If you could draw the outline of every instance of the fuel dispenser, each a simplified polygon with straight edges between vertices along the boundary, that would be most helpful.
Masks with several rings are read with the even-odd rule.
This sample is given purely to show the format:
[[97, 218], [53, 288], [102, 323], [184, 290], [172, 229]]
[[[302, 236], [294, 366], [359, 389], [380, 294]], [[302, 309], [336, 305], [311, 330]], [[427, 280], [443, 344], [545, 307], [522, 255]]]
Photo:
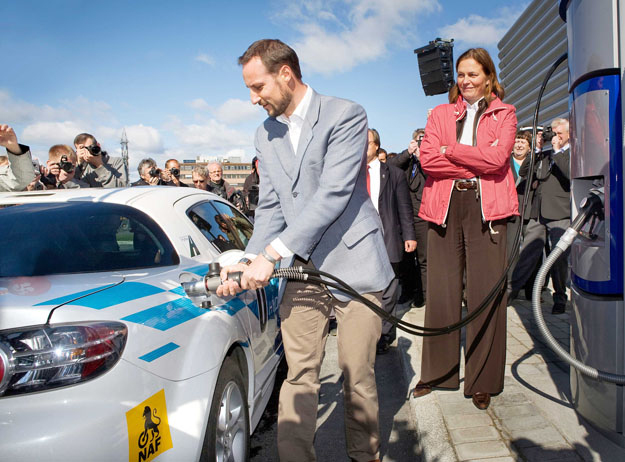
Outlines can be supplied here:
[[[568, 47], [570, 122], [572, 219], [578, 215], [586, 197], [599, 195], [603, 202], [602, 211], [586, 222], [580, 230], [580, 238], [573, 240], [571, 246], [571, 356], [581, 364], [622, 377], [625, 373], [625, 308], [623, 296], [624, 275], [623, 204], [623, 76], [625, 53], [625, 1], [617, 0], [561, 0], [560, 13], [567, 25]], [[578, 413], [593, 423], [618, 444], [625, 447], [625, 388], [622, 381], [604, 381], [582, 373], [578, 367], [571, 367], [570, 380], [573, 403]]]

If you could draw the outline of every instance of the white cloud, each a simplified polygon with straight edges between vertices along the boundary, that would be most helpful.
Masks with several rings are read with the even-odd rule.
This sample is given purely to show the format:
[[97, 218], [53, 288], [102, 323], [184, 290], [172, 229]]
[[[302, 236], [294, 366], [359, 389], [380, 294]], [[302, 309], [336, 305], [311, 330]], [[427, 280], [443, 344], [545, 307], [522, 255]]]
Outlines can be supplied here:
[[201, 62], [210, 66], [214, 66], [215, 65], [215, 61], [212, 57], [205, 53], [199, 53], [195, 58], [196, 61]]
[[126, 132], [130, 151], [131, 147], [136, 150], [154, 154], [160, 153], [164, 150], [162, 138], [158, 130], [152, 127], [140, 124], [126, 127]]
[[187, 103], [188, 106], [196, 110], [201, 111], [206, 111], [210, 109], [210, 105], [203, 99], [201, 98], [197, 98]]
[[216, 109], [215, 114], [219, 121], [230, 124], [235, 124], [256, 119], [263, 115], [260, 107], [256, 105], [252, 105], [250, 101], [246, 101], [239, 99], [229, 99]]
[[83, 131], [79, 125], [71, 121], [63, 122], [38, 122], [28, 125], [24, 128], [21, 140], [24, 143], [30, 144], [32, 143], [46, 146], [50, 146], [56, 144], [66, 144], [71, 145], [75, 136]]
[[489, 47], [496, 46], [499, 41], [511, 27], [524, 9], [501, 9], [496, 11], [493, 17], [486, 17], [478, 15], [471, 15], [465, 18], [461, 18], [453, 24], [442, 27], [439, 32], [440, 36], [446, 38], [452, 38], [457, 42], [461, 42], [465, 45], [470, 46], [478, 46]]
[[442, 9], [437, 0], [354, 0], [348, 3], [337, 1], [297, 1], [291, 0], [279, 16], [286, 19], [304, 36], [294, 42], [293, 46], [306, 70], [327, 75], [351, 70], [356, 65], [374, 60], [384, 55], [390, 45], [406, 42], [405, 38], [409, 30], [413, 28], [419, 16]]
[[218, 153], [222, 153], [232, 149], [239, 148], [249, 150], [253, 144], [253, 132], [247, 132], [233, 129], [215, 120], [210, 120], [202, 124], [192, 124], [186, 125], [175, 120], [169, 124], [172, 131], [177, 138], [180, 144], [189, 148], [191, 152], [202, 152], [205, 154]]

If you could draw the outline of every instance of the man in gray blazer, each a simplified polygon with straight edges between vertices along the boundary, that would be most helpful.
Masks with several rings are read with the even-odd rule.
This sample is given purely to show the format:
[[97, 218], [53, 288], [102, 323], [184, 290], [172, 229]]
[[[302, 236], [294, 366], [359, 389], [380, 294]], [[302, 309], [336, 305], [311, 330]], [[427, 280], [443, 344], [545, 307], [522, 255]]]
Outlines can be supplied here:
[[5, 124], [0, 124], [0, 146], [5, 147], [9, 161], [7, 165], [0, 168], [0, 191], [23, 191], [35, 178], [35, 173], [30, 152], [29, 147], [18, 143], [17, 137], [12, 127]]
[[[316, 268], [335, 275], [369, 299], [379, 304], [381, 293], [394, 278], [381, 231], [381, 224], [366, 190], [366, 171], [367, 119], [364, 109], [351, 101], [319, 95], [302, 82], [298, 58], [293, 50], [279, 40], [260, 40], [251, 45], [239, 59], [245, 83], [249, 89], [252, 103], [261, 105], [269, 116], [256, 132], [255, 143], [259, 163], [260, 191], [253, 235], [246, 249], [246, 260], [222, 271], [222, 280], [232, 271], [243, 271], [241, 287], [231, 281], [224, 281], [217, 294], [234, 294], [242, 289], [255, 289], [266, 285], [278, 260]], [[281, 461], [316, 461], [313, 445], [318, 404], [319, 376], [331, 310], [335, 310], [338, 326], [339, 363], [344, 375], [345, 423], [348, 455], [353, 461], [379, 460], [378, 400], [374, 371], [376, 344], [381, 332], [381, 319], [361, 303], [336, 290], [305, 283], [288, 282], [280, 309], [281, 327], [289, 373], [281, 388], [278, 421], [278, 449]]]

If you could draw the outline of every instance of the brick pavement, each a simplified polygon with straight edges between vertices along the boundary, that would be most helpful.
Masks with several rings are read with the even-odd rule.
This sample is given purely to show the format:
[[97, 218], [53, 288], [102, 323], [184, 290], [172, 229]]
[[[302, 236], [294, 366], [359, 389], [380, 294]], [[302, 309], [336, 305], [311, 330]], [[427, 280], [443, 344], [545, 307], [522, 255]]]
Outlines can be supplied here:
[[[504, 393], [493, 397], [488, 411], [478, 411], [460, 389], [456, 391], [437, 390], [419, 399], [409, 398], [414, 415], [419, 439], [419, 450], [424, 461], [486, 461], [490, 462], [529, 461], [625, 461], [625, 449], [614, 444], [574, 412], [570, 403], [569, 366], [558, 358], [546, 345], [533, 320], [531, 302], [518, 298], [508, 308], [507, 354]], [[418, 382], [421, 351], [421, 338], [402, 333], [398, 337], [397, 346], [400, 350], [406, 382], [412, 387]], [[551, 307], [550, 296], [544, 295], [546, 301], [543, 305], [543, 315], [552, 334], [568, 351], [569, 345], [569, 304], [567, 314], [555, 316], [550, 313]], [[409, 310], [402, 319], [422, 326], [425, 308]], [[465, 366], [461, 362], [461, 378]]]

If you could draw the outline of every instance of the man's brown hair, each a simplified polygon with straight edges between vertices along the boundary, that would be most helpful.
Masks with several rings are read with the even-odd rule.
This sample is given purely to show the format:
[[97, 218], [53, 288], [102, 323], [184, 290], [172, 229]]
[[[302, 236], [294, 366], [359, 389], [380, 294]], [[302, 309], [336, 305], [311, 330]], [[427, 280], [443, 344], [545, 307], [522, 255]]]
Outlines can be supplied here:
[[97, 141], [93, 135], [86, 133], [82, 133], [78, 135], [77, 135], [74, 140], [74, 146], [81, 144], [85, 145], [83, 144], [89, 139], [93, 140], [93, 145], [97, 144]]
[[77, 162], [77, 157], [74, 149], [67, 145], [63, 145], [57, 144], [59, 145], [53, 145], [49, 150], [49, 161], [54, 162], [59, 162], [63, 156], [67, 156], [68, 161], [72, 161], [75, 165]]
[[238, 64], [242, 66], [246, 64], [253, 58], [258, 56], [270, 74], [277, 74], [282, 66], [286, 65], [290, 67], [297, 79], [301, 81], [302, 79], [298, 56], [293, 49], [278, 39], [262, 39], [251, 44], [243, 55], [238, 58]]

